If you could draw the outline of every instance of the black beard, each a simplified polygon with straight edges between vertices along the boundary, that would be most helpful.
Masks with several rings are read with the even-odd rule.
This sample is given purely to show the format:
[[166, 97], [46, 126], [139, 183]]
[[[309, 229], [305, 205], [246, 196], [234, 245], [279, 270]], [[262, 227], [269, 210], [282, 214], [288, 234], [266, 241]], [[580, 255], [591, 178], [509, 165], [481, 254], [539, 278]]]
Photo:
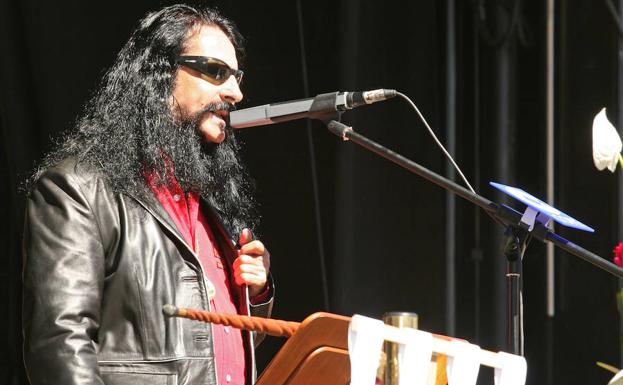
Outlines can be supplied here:
[[219, 144], [204, 141], [199, 132], [199, 122], [204, 113], [221, 109], [231, 109], [230, 105], [218, 103], [208, 105], [204, 110], [190, 118], [182, 118], [171, 127], [160, 126], [145, 135], [148, 143], [156, 144], [148, 147], [161, 149], [161, 153], [152, 164], [148, 160], [154, 156], [146, 156], [146, 165], [161, 183], [167, 184], [167, 175], [172, 164], [175, 178], [185, 192], [194, 192], [206, 199], [222, 216], [230, 231], [237, 233], [245, 227], [254, 228], [258, 220], [255, 210], [255, 204], [251, 196], [252, 184], [239, 156], [239, 148], [231, 127], [225, 127], [226, 138]]

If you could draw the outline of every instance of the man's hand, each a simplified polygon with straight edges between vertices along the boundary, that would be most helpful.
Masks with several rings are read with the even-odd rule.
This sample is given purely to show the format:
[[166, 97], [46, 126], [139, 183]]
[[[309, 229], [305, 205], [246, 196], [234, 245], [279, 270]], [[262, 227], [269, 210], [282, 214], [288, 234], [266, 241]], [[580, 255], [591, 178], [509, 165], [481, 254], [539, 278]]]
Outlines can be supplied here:
[[238, 256], [233, 264], [235, 282], [239, 285], [247, 285], [249, 289], [249, 295], [252, 298], [262, 293], [266, 287], [268, 273], [270, 266], [270, 254], [261, 241], [257, 240], [253, 240], [250, 229], [243, 229], [239, 238], [239, 244], [241, 247], [238, 252]]

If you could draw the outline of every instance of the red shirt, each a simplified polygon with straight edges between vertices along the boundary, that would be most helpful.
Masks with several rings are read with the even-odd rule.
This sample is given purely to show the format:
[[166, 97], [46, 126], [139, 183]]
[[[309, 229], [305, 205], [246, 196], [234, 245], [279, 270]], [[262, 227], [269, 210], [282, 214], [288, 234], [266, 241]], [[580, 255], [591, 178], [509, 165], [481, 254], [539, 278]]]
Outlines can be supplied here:
[[[171, 181], [172, 187], [156, 186], [152, 179], [147, 177], [149, 186], [171, 218], [189, 246], [193, 249], [203, 269], [206, 278], [212, 285], [214, 290], [209, 290], [210, 303], [211, 311], [222, 313], [237, 314], [237, 311], [231, 287], [236, 285], [230, 279], [225, 262], [222, 258], [207, 220], [199, 208], [199, 197], [193, 193], [185, 195], [176, 180]], [[219, 385], [245, 385], [245, 354], [241, 330], [225, 326], [212, 324], [212, 338], [217, 378]]]

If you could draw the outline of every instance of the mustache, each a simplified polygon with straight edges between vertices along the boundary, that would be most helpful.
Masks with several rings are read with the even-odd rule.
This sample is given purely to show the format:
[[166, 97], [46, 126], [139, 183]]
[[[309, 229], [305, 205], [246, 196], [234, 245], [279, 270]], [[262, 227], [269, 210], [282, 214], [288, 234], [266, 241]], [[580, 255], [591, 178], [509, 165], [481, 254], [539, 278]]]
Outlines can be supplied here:
[[[187, 121], [194, 125], [198, 124], [202, 117], [206, 113], [213, 113], [217, 111], [231, 111], [236, 109], [235, 105], [227, 102], [222, 101], [220, 102], [213, 102], [209, 103], [202, 109], [197, 112], [192, 116]], [[226, 124], [229, 125], [229, 114], [226, 118]]]
[[234, 105], [234, 104], [226, 102], [211, 102], [213, 103], [209, 103], [201, 110], [200, 110], [198, 114], [201, 115], [208, 112], [214, 112], [219, 110], [230, 111], [234, 110], [236, 109]]

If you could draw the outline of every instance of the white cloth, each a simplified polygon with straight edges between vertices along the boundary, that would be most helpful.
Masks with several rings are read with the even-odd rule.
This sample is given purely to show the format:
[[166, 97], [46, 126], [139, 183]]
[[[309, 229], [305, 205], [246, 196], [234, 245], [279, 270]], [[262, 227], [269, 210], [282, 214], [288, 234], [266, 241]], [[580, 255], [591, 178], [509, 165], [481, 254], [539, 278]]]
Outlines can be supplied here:
[[448, 356], [446, 370], [447, 371], [448, 385], [475, 385], [476, 383], [480, 366], [480, 347], [469, 343], [457, 340], [453, 340], [451, 343], [454, 356]]
[[384, 325], [382, 321], [358, 315], [354, 315], [351, 319], [348, 338], [350, 362], [351, 366], [351, 385], [374, 385], [381, 355], [383, 339], [383, 331]]
[[431, 333], [409, 328], [405, 328], [400, 331], [406, 336], [407, 344], [400, 344], [398, 350], [398, 361], [399, 385], [426, 385], [428, 382], [428, 373], [432, 354], [433, 344], [433, 337]]
[[502, 362], [502, 368], [495, 368], [494, 377], [495, 385], [524, 385], [526, 380], [527, 370], [527, 364], [524, 357], [503, 352], [498, 352], [498, 356]]
[[593, 141], [593, 158], [595, 166], [599, 170], [603, 170], [607, 167], [611, 172], [615, 171], [623, 146], [620, 136], [615, 128], [608, 119], [606, 115], [606, 110], [604, 107], [594, 118], [592, 127]]

